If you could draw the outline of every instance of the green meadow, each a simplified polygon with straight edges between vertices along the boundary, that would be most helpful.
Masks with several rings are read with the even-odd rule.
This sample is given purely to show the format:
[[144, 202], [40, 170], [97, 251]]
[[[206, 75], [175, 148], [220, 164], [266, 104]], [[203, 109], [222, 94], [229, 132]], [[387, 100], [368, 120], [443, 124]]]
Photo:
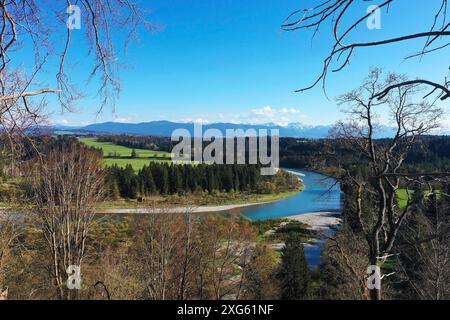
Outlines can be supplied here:
[[[128, 147], [117, 145], [113, 143], [109, 142], [98, 142], [96, 138], [80, 138], [79, 141], [89, 146], [103, 149], [103, 157], [110, 157], [114, 154], [114, 157], [130, 157], [133, 149]], [[171, 154], [166, 152], [143, 149], [135, 149], [137, 154], [137, 158], [160, 158], [168, 160], [171, 159]]]
[[107, 166], [117, 165], [124, 168], [126, 165], [131, 164], [134, 170], [138, 171], [145, 165], [147, 165], [151, 162], [171, 162], [171, 153], [144, 149], [134, 149], [138, 155], [131, 159], [131, 155], [133, 148], [122, 146], [109, 142], [98, 142], [96, 138], [80, 138], [79, 141], [89, 146], [94, 147], [103, 151], [104, 161]]
[[134, 170], [137, 171], [141, 169], [146, 165], [148, 165], [152, 162], [171, 162], [171, 159], [160, 159], [140, 158], [106, 158], [104, 159], [105, 165], [109, 166], [116, 165], [120, 167], [124, 167], [129, 164], [131, 164]]
[[[396, 192], [397, 196], [398, 204], [401, 209], [403, 209], [405, 208], [407, 204], [408, 196], [406, 190], [407, 189], [398, 189]], [[414, 191], [410, 191], [409, 193], [409, 197], [413, 197], [412, 196], [414, 193]]]
[[[408, 194], [406, 189], [398, 189], [396, 193], [398, 202], [399, 208], [403, 209], [406, 207], [408, 198]], [[412, 197], [414, 194], [414, 190], [410, 190], [409, 193], [409, 198], [413, 198]], [[440, 195], [439, 196], [440, 190], [435, 190], [435, 192], [437, 195], [437, 199], [439, 199]], [[424, 194], [426, 198], [428, 197], [429, 193], [428, 191], [425, 191]]]

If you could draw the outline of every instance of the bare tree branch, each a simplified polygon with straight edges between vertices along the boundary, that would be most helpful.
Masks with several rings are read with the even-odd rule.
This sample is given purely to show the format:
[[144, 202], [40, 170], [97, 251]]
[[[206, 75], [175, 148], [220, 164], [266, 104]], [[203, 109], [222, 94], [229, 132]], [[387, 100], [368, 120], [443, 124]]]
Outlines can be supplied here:
[[[288, 16], [282, 25], [282, 30], [291, 31], [314, 28], [313, 37], [325, 22], [331, 22], [334, 41], [329, 53], [324, 60], [322, 71], [315, 81], [309, 86], [296, 90], [296, 92], [302, 92], [311, 89], [321, 82], [324, 91], [326, 91], [326, 81], [329, 69], [334, 62], [338, 62], [342, 55], [346, 56], [345, 60], [339, 67], [334, 68], [333, 72], [338, 72], [344, 69], [349, 63], [356, 50], [360, 48], [365, 48], [376, 47], [418, 39], [426, 39], [425, 43], [420, 53], [406, 57], [422, 56], [448, 47], [449, 42], [431, 49], [431, 44], [450, 36], [450, 23], [446, 22], [448, 13], [447, 8], [448, 4], [447, 0], [440, 0], [440, 5], [434, 17], [432, 25], [429, 30], [375, 41], [359, 42], [352, 40], [352, 33], [376, 11], [385, 8], [389, 8], [397, 0], [390, 0], [382, 1], [376, 8], [365, 14], [357, 16], [356, 21], [352, 16], [352, 10], [361, 2], [356, 0], [328, 0], [319, 2], [314, 8], [296, 10]], [[447, 80], [440, 84], [434, 81], [419, 79], [413, 82], [427, 85], [431, 87], [433, 92], [440, 91], [438, 97], [442, 100], [449, 98], [450, 94], [449, 84]], [[409, 86], [411, 81], [403, 83], [399, 83], [394, 87], [388, 87], [381, 92], [376, 92], [375, 96], [382, 97], [399, 86]], [[343, 23], [347, 26], [341, 34], [339, 32], [340, 27]], [[443, 20], [441, 24], [437, 24], [439, 20]]]

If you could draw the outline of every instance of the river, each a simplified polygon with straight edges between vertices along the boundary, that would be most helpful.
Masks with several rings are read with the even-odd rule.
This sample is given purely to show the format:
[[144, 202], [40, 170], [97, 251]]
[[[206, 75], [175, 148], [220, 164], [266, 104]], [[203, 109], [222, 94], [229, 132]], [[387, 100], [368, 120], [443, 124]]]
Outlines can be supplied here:
[[[284, 169], [299, 175], [304, 185], [304, 190], [290, 197], [275, 202], [243, 207], [239, 209], [242, 214], [252, 221], [282, 218], [306, 213], [323, 212], [330, 212], [341, 213], [342, 209], [342, 193], [339, 186], [335, 179], [326, 176], [315, 172], [305, 170], [293, 169]], [[309, 266], [314, 269], [319, 265], [325, 239], [323, 238], [314, 244], [305, 247], [305, 253]], [[131, 213], [138, 214], [142, 211], [146, 211], [146, 209], [118, 209], [116, 214], [112, 214], [113, 216], [120, 217]], [[325, 234], [330, 235], [334, 233], [334, 229], [328, 229]], [[110, 214], [105, 216], [111, 216]]]
[[[330, 212], [340, 214], [342, 210], [342, 193], [338, 183], [333, 178], [311, 171], [296, 169], [283, 169], [297, 175], [303, 182], [304, 190], [290, 197], [273, 202], [246, 206], [237, 206], [242, 214], [252, 221], [282, 218], [301, 214], [323, 212]], [[313, 270], [319, 265], [325, 241], [325, 237], [313, 244], [305, 246], [305, 254], [309, 265]], [[148, 213], [148, 209], [114, 209], [106, 215], [122, 217], [129, 214], [138, 215]], [[198, 213], [205, 214], [218, 213], [226, 215], [229, 210], [226, 206], [214, 207], [214, 210], [207, 206], [193, 209]], [[173, 212], [184, 212], [187, 208], [181, 207], [179, 208], [173, 208]], [[325, 235], [331, 235], [335, 232], [332, 228], [325, 231]]]
[[[299, 175], [303, 182], [304, 186], [304, 190], [293, 196], [271, 203], [242, 208], [240, 210], [246, 217], [252, 220], [263, 220], [280, 218], [292, 216], [304, 213], [323, 212], [342, 212], [342, 192], [336, 180], [327, 176], [311, 171], [295, 169], [285, 169]], [[322, 252], [324, 247], [325, 239], [323, 238], [313, 245], [305, 247], [305, 253], [309, 266], [314, 269], [319, 265]], [[325, 233], [332, 235], [335, 231], [331, 229]]]

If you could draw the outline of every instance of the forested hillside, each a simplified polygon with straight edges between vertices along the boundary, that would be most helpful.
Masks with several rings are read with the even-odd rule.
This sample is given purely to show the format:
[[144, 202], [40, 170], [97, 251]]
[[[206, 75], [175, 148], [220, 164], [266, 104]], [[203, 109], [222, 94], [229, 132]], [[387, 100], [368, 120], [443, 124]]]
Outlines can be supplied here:
[[297, 178], [285, 172], [281, 171], [274, 176], [262, 176], [258, 165], [187, 165], [176, 165], [164, 163], [152, 163], [135, 173], [131, 164], [122, 168], [116, 165], [106, 168], [106, 183], [112, 199], [116, 199], [120, 197], [134, 199], [140, 197], [158, 194], [162, 195], [177, 194], [181, 195], [198, 192], [206, 192], [210, 194], [217, 192], [226, 192], [266, 194], [280, 193], [299, 189], [299, 182]]

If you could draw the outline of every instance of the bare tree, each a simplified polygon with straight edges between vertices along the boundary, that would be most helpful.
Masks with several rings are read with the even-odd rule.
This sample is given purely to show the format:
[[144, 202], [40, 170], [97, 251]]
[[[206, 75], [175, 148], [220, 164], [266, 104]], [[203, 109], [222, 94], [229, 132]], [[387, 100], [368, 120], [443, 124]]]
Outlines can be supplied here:
[[369, 298], [369, 294], [366, 282], [367, 254], [367, 247], [364, 238], [344, 226], [338, 233], [329, 239], [322, 257], [321, 275], [322, 283], [319, 292], [321, 298], [327, 299], [348, 300], [346, 299], [359, 300], [363, 299], [365, 300]]
[[97, 151], [77, 143], [63, 143], [55, 147], [46, 154], [36, 160], [36, 164], [33, 171], [30, 175], [33, 196], [32, 200], [38, 221], [43, 227], [45, 236], [51, 256], [53, 279], [60, 299], [66, 299], [77, 295], [68, 293], [66, 285], [68, 277], [67, 271], [70, 265], [81, 267], [85, 254], [86, 240], [95, 212], [95, 205], [101, 200], [103, 183], [102, 158]]
[[180, 264], [178, 275], [178, 286], [177, 300], [183, 300], [193, 296], [193, 276], [195, 272], [194, 265], [195, 254], [196, 252], [194, 247], [195, 243], [194, 240], [197, 224], [196, 218], [192, 214], [190, 207], [185, 213], [183, 220], [184, 221], [182, 230], [181, 231], [183, 235], [183, 242], [181, 247]]
[[[427, 222], [428, 235], [432, 237], [430, 241], [425, 243], [427, 247], [422, 252], [422, 258], [426, 264], [420, 280], [424, 284], [419, 292], [422, 298], [426, 299], [441, 300], [449, 299], [450, 295], [450, 234], [449, 230], [450, 226], [450, 218], [448, 214], [449, 207], [441, 208], [433, 202]], [[430, 198], [428, 201], [436, 202], [436, 196]]]
[[196, 284], [199, 299], [212, 299], [219, 300], [238, 297], [243, 286], [244, 274], [252, 254], [256, 241], [254, 231], [251, 225], [246, 221], [240, 221], [235, 212], [227, 219], [221, 217], [210, 216], [204, 219], [200, 225], [196, 240], [195, 250], [197, 250], [197, 260], [195, 263], [196, 271]]
[[257, 244], [252, 253], [248, 263], [244, 268], [242, 292], [241, 296], [245, 299], [264, 300], [275, 299], [279, 296], [278, 283], [276, 277], [278, 264], [279, 264], [275, 251], [266, 245]]
[[136, 273], [142, 285], [144, 299], [159, 300], [176, 299], [178, 292], [180, 259], [182, 256], [184, 239], [184, 216], [179, 214], [167, 213], [160, 209], [157, 213], [149, 213], [147, 217], [141, 221], [140, 233], [136, 237], [137, 240], [135, 250], [137, 257], [137, 269]]
[[[55, 1], [18, 0], [14, 1], [0, 0], [0, 131], [9, 135], [11, 146], [15, 145], [15, 135], [26, 135], [26, 130], [37, 122], [42, 121], [45, 108], [44, 95], [49, 94], [56, 94], [63, 110], [73, 110], [75, 101], [82, 96], [71, 76], [70, 64], [74, 64], [70, 51], [79, 50], [83, 38], [89, 46], [86, 55], [92, 57], [92, 69], [86, 73], [87, 79], [98, 82], [98, 93], [101, 98], [99, 112], [108, 104], [114, 105], [114, 100], [120, 89], [120, 83], [117, 73], [119, 66], [118, 53], [115, 46], [117, 38], [112, 37], [112, 33], [123, 32], [127, 33], [125, 46], [129, 40], [137, 38], [138, 26], [152, 27], [145, 19], [145, 13], [134, 1], [122, 0], [77, 0]], [[72, 19], [80, 18], [80, 29], [74, 29], [71, 24]], [[34, 57], [34, 62], [28, 61], [24, 65], [22, 59], [26, 53]], [[54, 82], [49, 76], [53, 70]], [[74, 38], [76, 37], [77, 45], [74, 49]]]
[[[72, 53], [86, 47], [86, 56], [90, 58], [91, 63], [86, 72], [86, 80], [97, 88], [98, 96], [101, 100], [99, 104], [98, 113], [107, 105], [114, 107], [115, 100], [120, 90], [120, 80], [117, 73], [120, 69], [118, 48], [126, 48], [130, 40], [138, 40], [137, 34], [140, 26], [149, 29], [154, 27], [145, 20], [146, 13], [137, 3], [127, 0], [68, 0], [64, 1], [44, 0], [18, 0], [12, 1], [0, 0], [0, 146], [2, 150], [2, 156], [15, 161], [17, 154], [21, 152], [24, 137], [33, 143], [29, 137], [30, 129], [46, 121], [46, 96], [55, 94], [63, 111], [73, 111], [76, 107], [76, 101], [83, 96], [78, 83], [72, 76], [76, 62]], [[72, 20], [80, 18], [80, 29], [72, 29]], [[52, 177], [54, 181], [47, 180], [48, 183], [61, 183], [54, 172]], [[5, 233], [0, 233], [0, 241], [5, 242], [9, 241]], [[48, 157], [42, 170], [50, 170]], [[62, 171], [59, 178], [64, 177], [68, 172]], [[68, 201], [68, 199], [54, 199], [54, 201]], [[125, 37], [112, 37], [119, 33]], [[48, 194], [46, 196], [57, 197], [57, 194]], [[58, 202], [54, 207], [62, 208]], [[60, 266], [54, 266], [57, 273]], [[53, 153], [54, 160], [59, 158]], [[92, 195], [82, 194], [88, 198]], [[71, 160], [76, 161], [73, 154]], [[80, 190], [76, 192], [81, 196]]]
[[11, 260], [14, 256], [13, 252], [13, 247], [16, 243], [16, 241], [20, 234], [20, 229], [17, 223], [16, 223], [14, 215], [10, 212], [4, 209], [0, 209], [0, 293], [2, 293], [1, 287], [7, 283], [8, 276], [11, 271]]
[[[321, 82], [325, 91], [326, 81], [329, 71], [338, 72], [344, 69], [350, 62], [353, 55], [360, 49], [381, 46], [409, 41], [416, 39], [424, 39], [424, 46], [416, 53], [405, 58], [419, 57], [440, 50], [445, 50], [450, 44], [446, 39], [450, 34], [450, 24], [448, 20], [448, 0], [436, 0], [436, 12], [430, 24], [429, 29], [399, 36], [371, 41], [362, 41], [353, 39], [364, 39], [357, 31], [375, 11], [384, 9], [388, 12], [389, 7], [400, 1], [393, 0], [370, 1], [374, 8], [367, 13], [360, 14], [360, 4], [370, 2], [364, 0], [319, 0], [316, 5], [311, 8], [305, 8], [294, 11], [288, 16], [282, 25], [282, 30], [291, 31], [306, 29], [313, 29], [313, 37], [323, 29], [323, 25], [330, 21], [333, 41], [330, 49], [323, 62], [322, 71], [316, 80], [309, 86], [297, 91], [308, 90]], [[432, 91], [425, 95], [437, 92], [440, 99], [444, 100], [450, 97], [450, 82], [447, 78], [440, 82], [424, 79], [404, 80], [385, 87], [381, 91], [375, 92], [374, 96], [382, 99], [391, 91], [402, 86], [410, 87], [415, 84], [421, 84], [431, 87]], [[444, 64], [443, 71], [447, 70], [448, 66]]]
[[[443, 111], [433, 103], [422, 99], [417, 103], [413, 100], [422, 92], [423, 88], [416, 84], [398, 86], [381, 99], [375, 98], [376, 93], [384, 88], [407, 82], [405, 77], [393, 74], [388, 75], [386, 80], [381, 79], [381, 73], [379, 69], [374, 69], [361, 87], [339, 97], [338, 102], [345, 107], [344, 111], [349, 115], [349, 120], [338, 124], [334, 130], [333, 134], [335, 138], [355, 152], [355, 156], [359, 161], [359, 166], [364, 166], [366, 173], [360, 174], [356, 173], [352, 164], [343, 164], [341, 180], [353, 190], [353, 198], [348, 200], [354, 203], [354, 220], [356, 225], [355, 229], [363, 234], [367, 242], [368, 248], [368, 264], [374, 266], [381, 267], [386, 260], [391, 254], [400, 226], [411, 210], [411, 204], [409, 200], [405, 208], [400, 210], [397, 205], [397, 192], [401, 184], [405, 185], [408, 194], [410, 183], [428, 183], [437, 177], [441, 178], [450, 175], [450, 172], [407, 172], [403, 169], [405, 160], [410, 150], [420, 136], [429, 132], [439, 126], [439, 120]], [[380, 118], [384, 114], [396, 129], [393, 138], [380, 141], [376, 140], [377, 131]], [[370, 295], [372, 299], [382, 299], [381, 289], [370, 289]], [[364, 206], [363, 202], [370, 202], [371, 206]]]

